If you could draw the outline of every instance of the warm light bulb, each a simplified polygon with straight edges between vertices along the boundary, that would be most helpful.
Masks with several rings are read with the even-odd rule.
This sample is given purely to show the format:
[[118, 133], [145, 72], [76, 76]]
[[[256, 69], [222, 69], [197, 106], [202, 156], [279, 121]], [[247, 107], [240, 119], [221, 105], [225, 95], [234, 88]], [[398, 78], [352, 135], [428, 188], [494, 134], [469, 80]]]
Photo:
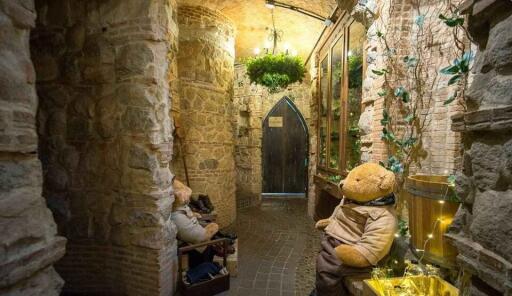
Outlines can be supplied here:
[[348, 53], [347, 53], [349, 57], [353, 55], [353, 52], [350, 50], [348, 50]]
[[432, 239], [434, 237], [433, 234], [429, 234], [426, 236], [430, 239]]
[[255, 55], [259, 55], [261, 51], [260, 48], [256, 47], [258, 48], [254, 48], [254, 53]]
[[440, 204], [444, 204], [446, 202], [443, 200], [439, 200], [439, 201]]
[[290, 48], [290, 44], [288, 43], [284, 43], [283, 47], [287, 52]]
[[394, 236], [397, 238], [399, 237], [399, 234], [397, 233], [396, 232]]

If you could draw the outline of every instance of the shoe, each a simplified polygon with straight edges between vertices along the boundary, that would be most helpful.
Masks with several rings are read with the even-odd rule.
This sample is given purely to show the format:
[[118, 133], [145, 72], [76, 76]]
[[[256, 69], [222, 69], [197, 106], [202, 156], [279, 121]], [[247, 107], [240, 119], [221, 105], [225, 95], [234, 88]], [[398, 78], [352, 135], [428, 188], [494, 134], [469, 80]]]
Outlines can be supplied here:
[[233, 241], [237, 239], [237, 235], [233, 233], [228, 233], [220, 232], [220, 230], [217, 234], [222, 237], [225, 238], [227, 238]]
[[230, 246], [234, 245], [235, 241], [237, 238], [236, 234], [226, 234], [219, 231], [214, 235], [212, 239], [220, 239], [225, 238], [229, 239], [229, 244]]
[[207, 208], [201, 200], [195, 200], [191, 198], [189, 204], [190, 207], [197, 212], [201, 213], [206, 214], [210, 213], [209, 209]]
[[234, 246], [230, 245], [226, 248], [221, 245], [214, 245], [213, 248], [214, 251], [216, 256], [221, 257], [222, 257], [233, 254], [236, 252]]
[[198, 197], [198, 200], [201, 201], [202, 201], [206, 208], [208, 208], [210, 211], [211, 213], [214, 209], [214, 207], [208, 195], [204, 195], [200, 194]]

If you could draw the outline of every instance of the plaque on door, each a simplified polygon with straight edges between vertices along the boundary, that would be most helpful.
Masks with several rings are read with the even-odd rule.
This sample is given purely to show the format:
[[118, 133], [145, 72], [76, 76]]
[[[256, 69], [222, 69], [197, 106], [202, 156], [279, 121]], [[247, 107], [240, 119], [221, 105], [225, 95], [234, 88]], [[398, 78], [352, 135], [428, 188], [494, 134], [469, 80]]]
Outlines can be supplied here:
[[269, 117], [268, 122], [268, 126], [271, 127], [275, 128], [279, 128], [283, 127], [283, 117], [279, 116], [280, 117]]

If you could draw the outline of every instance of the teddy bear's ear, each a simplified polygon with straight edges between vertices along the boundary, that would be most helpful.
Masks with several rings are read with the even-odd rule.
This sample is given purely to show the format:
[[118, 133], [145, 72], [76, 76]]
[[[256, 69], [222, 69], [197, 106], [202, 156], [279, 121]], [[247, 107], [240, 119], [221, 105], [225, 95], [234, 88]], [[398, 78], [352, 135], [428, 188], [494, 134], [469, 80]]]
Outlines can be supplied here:
[[382, 176], [381, 177], [381, 181], [379, 185], [379, 187], [380, 189], [389, 193], [391, 193], [392, 192], [395, 181], [395, 177], [393, 173], [388, 171], [386, 171], [386, 173]]

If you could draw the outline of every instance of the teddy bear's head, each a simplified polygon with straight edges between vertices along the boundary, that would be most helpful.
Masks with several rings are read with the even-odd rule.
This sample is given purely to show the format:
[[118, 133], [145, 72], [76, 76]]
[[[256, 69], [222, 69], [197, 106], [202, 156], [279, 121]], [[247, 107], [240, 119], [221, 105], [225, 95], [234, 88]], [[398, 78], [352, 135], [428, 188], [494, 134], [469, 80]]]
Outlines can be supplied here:
[[189, 203], [192, 192], [191, 188], [185, 185], [181, 182], [176, 179], [174, 179], [172, 184], [173, 186], [174, 193], [175, 199], [173, 206], [175, 208]]
[[367, 202], [387, 195], [393, 192], [393, 189], [395, 181], [395, 177], [394, 173], [375, 163], [366, 163], [356, 167], [350, 171], [343, 184], [342, 191], [346, 198], [360, 202]]

